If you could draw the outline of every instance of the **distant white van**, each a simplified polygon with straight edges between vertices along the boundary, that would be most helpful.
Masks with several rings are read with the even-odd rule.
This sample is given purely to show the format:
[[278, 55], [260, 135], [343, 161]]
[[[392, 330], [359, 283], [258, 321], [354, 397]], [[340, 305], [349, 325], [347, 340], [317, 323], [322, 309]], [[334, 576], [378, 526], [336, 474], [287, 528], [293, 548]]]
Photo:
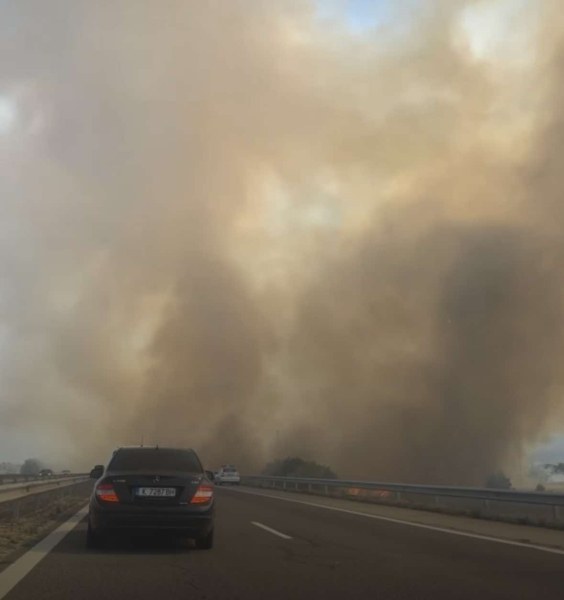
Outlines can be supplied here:
[[240, 485], [240, 475], [238, 471], [235, 466], [231, 465], [223, 465], [217, 473], [215, 483], [219, 484], [223, 484]]

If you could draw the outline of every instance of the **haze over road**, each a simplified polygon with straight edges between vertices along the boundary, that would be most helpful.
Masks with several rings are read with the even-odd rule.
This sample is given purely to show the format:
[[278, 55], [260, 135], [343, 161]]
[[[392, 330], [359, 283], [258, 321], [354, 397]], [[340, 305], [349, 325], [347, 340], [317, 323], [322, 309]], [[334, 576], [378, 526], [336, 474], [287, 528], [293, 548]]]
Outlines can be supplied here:
[[[319, 499], [302, 497], [303, 502], [296, 502], [290, 493], [279, 499], [248, 490], [222, 489], [218, 491], [218, 506], [216, 547], [210, 551], [197, 551], [185, 544], [163, 539], [132, 541], [117, 539], [104, 551], [87, 550], [85, 546], [85, 522], [81, 523], [5, 596], [6, 600], [52, 599], [111, 600], [135, 600], [139, 598], [182, 599], [281, 599], [342, 598], [414, 599], [501, 600], [556, 599], [562, 596], [564, 554], [468, 537], [313, 506]], [[362, 511], [371, 509], [349, 502], [353, 510]], [[553, 536], [564, 535], [555, 531], [545, 533]], [[489, 524], [492, 531], [499, 525]]]

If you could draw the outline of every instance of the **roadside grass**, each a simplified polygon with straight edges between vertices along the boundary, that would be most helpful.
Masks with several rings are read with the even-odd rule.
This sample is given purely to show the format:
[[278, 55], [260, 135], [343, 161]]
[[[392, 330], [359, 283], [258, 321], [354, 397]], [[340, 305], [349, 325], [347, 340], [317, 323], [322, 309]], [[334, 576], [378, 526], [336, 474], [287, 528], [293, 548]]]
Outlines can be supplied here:
[[83, 506], [87, 500], [87, 494], [77, 494], [64, 497], [56, 500], [50, 504], [32, 513], [11, 521], [0, 521], [0, 571], [4, 568], [54, 529]]

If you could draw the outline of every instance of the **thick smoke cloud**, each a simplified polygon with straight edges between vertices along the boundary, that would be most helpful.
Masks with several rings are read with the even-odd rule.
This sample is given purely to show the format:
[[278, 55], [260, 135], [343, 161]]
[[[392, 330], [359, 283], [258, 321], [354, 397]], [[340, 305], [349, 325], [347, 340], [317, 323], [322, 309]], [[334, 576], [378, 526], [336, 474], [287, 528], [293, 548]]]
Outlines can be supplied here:
[[316, 419], [300, 435], [322, 444], [325, 457], [360, 476], [376, 475], [385, 480], [432, 481], [457, 484], [482, 483], [486, 474], [504, 464], [519, 460], [523, 446], [543, 429], [552, 407], [551, 387], [557, 379], [562, 333], [559, 327], [561, 283], [542, 267], [544, 248], [529, 240], [531, 233], [502, 226], [474, 226], [448, 224], [398, 245], [384, 234], [364, 240], [308, 293], [298, 324], [296, 357], [308, 356], [310, 360], [295, 367], [310, 386], [309, 398], [314, 398]]
[[549, 1], [520, 4], [491, 46], [468, 25], [513, 1], [397, 3], [389, 24], [360, 33], [347, 30], [342, 20], [323, 17], [307, 0], [203, 2], [5, 2], [0, 21], [0, 437], [0, 453], [31, 447], [60, 461], [100, 462], [115, 445], [133, 443], [188, 444], [197, 447], [210, 466], [229, 459], [248, 471], [285, 452], [327, 462], [342, 475], [451, 483], [481, 483], [490, 470], [515, 464], [525, 448], [553, 428], [561, 388], [563, 251], [561, 241], [562, 79], [558, 7]]

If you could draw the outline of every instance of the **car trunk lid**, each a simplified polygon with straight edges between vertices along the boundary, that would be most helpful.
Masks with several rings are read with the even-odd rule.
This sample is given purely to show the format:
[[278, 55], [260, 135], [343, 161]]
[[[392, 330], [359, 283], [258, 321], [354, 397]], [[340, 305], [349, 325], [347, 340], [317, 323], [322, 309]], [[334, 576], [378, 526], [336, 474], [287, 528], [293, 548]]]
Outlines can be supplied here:
[[142, 506], [171, 506], [189, 504], [203, 478], [201, 474], [197, 474], [170, 472], [121, 472], [108, 472], [105, 481], [112, 484], [119, 499], [120, 503]]

